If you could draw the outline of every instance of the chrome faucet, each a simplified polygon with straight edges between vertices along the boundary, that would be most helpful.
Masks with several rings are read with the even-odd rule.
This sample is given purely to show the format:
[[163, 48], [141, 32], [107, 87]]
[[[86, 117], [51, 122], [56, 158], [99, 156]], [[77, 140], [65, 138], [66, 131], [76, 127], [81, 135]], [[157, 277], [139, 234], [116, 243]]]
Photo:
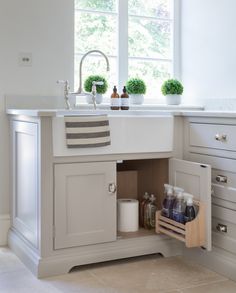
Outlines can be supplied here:
[[105, 58], [107, 66], [107, 71], [111, 70], [110, 69], [109, 61], [108, 58], [102, 51], [98, 50], [91, 50], [84, 54], [82, 58], [81, 58], [79, 70], [79, 79], [80, 77], [79, 83], [79, 87], [77, 93], [77, 94], [81, 94], [83, 93], [82, 88], [82, 68], [84, 59], [90, 54], [94, 53], [98, 53], [102, 55]]
[[92, 89], [91, 93], [83, 92], [82, 87], [82, 67], [84, 59], [90, 54], [93, 53], [98, 53], [102, 55], [105, 58], [107, 66], [107, 71], [111, 70], [110, 69], [109, 61], [108, 58], [102, 51], [98, 50], [91, 50], [84, 54], [82, 58], [81, 58], [79, 70], [79, 79], [80, 77], [79, 83], [79, 87], [77, 92], [70, 92], [69, 89], [70, 91], [69, 81], [67, 80], [58, 80], [57, 83], [60, 84], [64, 84], [64, 98], [67, 110], [71, 110], [71, 106], [69, 100], [69, 96], [72, 95], [78, 96], [91, 95], [93, 101], [95, 111], [96, 109], [96, 95], [97, 91], [96, 86], [99, 85], [103, 85], [103, 82], [101, 81], [94, 81], [92, 85]]

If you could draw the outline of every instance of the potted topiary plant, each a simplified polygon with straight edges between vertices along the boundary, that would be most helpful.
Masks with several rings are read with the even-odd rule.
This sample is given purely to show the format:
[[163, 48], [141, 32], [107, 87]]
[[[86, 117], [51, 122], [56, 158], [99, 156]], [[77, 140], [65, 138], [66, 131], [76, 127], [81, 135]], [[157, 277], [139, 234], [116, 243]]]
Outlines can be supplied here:
[[145, 82], [141, 79], [137, 78], [131, 78], [127, 81], [126, 86], [127, 90], [130, 95], [130, 98], [131, 104], [143, 104], [144, 100], [144, 96], [143, 96], [146, 92], [146, 86]]
[[[108, 88], [108, 83], [104, 76], [98, 75], [91, 75], [85, 80], [84, 85], [84, 87], [85, 91], [91, 93], [93, 81], [102, 81], [103, 83], [103, 85], [97, 85], [96, 88], [97, 92], [96, 97], [96, 102], [97, 104], [101, 104], [103, 99], [103, 94], [106, 93], [106, 92]], [[87, 95], [86, 98], [88, 103], [90, 104], [94, 103], [93, 102], [91, 95]]]
[[178, 80], [174, 79], [169, 79], [164, 82], [161, 88], [162, 93], [165, 97], [166, 95], [166, 101], [168, 105], [179, 105], [181, 102], [181, 96], [183, 92], [183, 85]]

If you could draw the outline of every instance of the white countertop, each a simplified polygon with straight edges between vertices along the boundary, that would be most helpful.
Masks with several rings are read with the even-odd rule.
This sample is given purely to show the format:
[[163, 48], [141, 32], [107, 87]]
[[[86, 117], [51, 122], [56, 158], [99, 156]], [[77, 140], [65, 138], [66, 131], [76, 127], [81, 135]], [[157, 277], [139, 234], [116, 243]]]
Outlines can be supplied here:
[[15, 115], [37, 117], [53, 117], [60, 116], [71, 115], [96, 114], [94, 113], [103, 114], [108, 114], [116, 116], [137, 115], [137, 116], [146, 115], [165, 115], [170, 114], [176, 116], [183, 116], [206, 117], [213, 117], [232, 118], [236, 118], [236, 111], [213, 111], [195, 110], [190, 108], [188, 109], [179, 107], [174, 109], [162, 109], [146, 110], [146, 109], [122, 111], [121, 110], [117, 111], [107, 110], [98, 109], [97, 111], [93, 110], [81, 110], [77, 109], [68, 111], [69, 110], [59, 109], [9, 109], [5, 112], [10, 115]]

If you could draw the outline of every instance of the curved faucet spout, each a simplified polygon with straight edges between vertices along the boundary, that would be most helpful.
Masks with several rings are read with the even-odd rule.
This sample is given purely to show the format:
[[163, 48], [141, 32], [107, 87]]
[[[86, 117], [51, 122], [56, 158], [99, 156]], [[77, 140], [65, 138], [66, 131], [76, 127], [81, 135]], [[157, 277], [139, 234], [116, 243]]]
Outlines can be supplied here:
[[107, 66], [107, 71], [111, 70], [110, 69], [109, 61], [107, 56], [102, 51], [98, 50], [91, 50], [84, 54], [82, 58], [81, 59], [79, 69], [79, 79], [80, 77], [79, 84], [78, 92], [76, 93], [81, 94], [82, 92], [82, 67], [84, 59], [90, 54], [94, 53], [98, 53], [100, 54], [105, 58]]

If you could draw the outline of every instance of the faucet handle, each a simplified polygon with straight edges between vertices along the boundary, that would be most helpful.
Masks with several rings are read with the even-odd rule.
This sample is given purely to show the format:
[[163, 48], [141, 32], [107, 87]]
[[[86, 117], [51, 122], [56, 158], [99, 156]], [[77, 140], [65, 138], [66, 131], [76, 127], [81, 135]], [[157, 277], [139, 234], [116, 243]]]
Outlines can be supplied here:
[[93, 81], [93, 85], [103, 85], [105, 83], [102, 81]]
[[64, 84], [67, 89], [71, 88], [69, 86], [69, 81], [67, 80], [57, 80], [57, 84]]
[[96, 87], [98, 85], [102, 85], [105, 83], [102, 81], [93, 81], [92, 84], [92, 94], [95, 95], [96, 95], [97, 90]]
[[69, 81], [67, 80], [57, 80], [57, 84], [63, 84], [64, 86], [64, 91], [65, 95], [69, 95], [70, 85], [69, 86]]

